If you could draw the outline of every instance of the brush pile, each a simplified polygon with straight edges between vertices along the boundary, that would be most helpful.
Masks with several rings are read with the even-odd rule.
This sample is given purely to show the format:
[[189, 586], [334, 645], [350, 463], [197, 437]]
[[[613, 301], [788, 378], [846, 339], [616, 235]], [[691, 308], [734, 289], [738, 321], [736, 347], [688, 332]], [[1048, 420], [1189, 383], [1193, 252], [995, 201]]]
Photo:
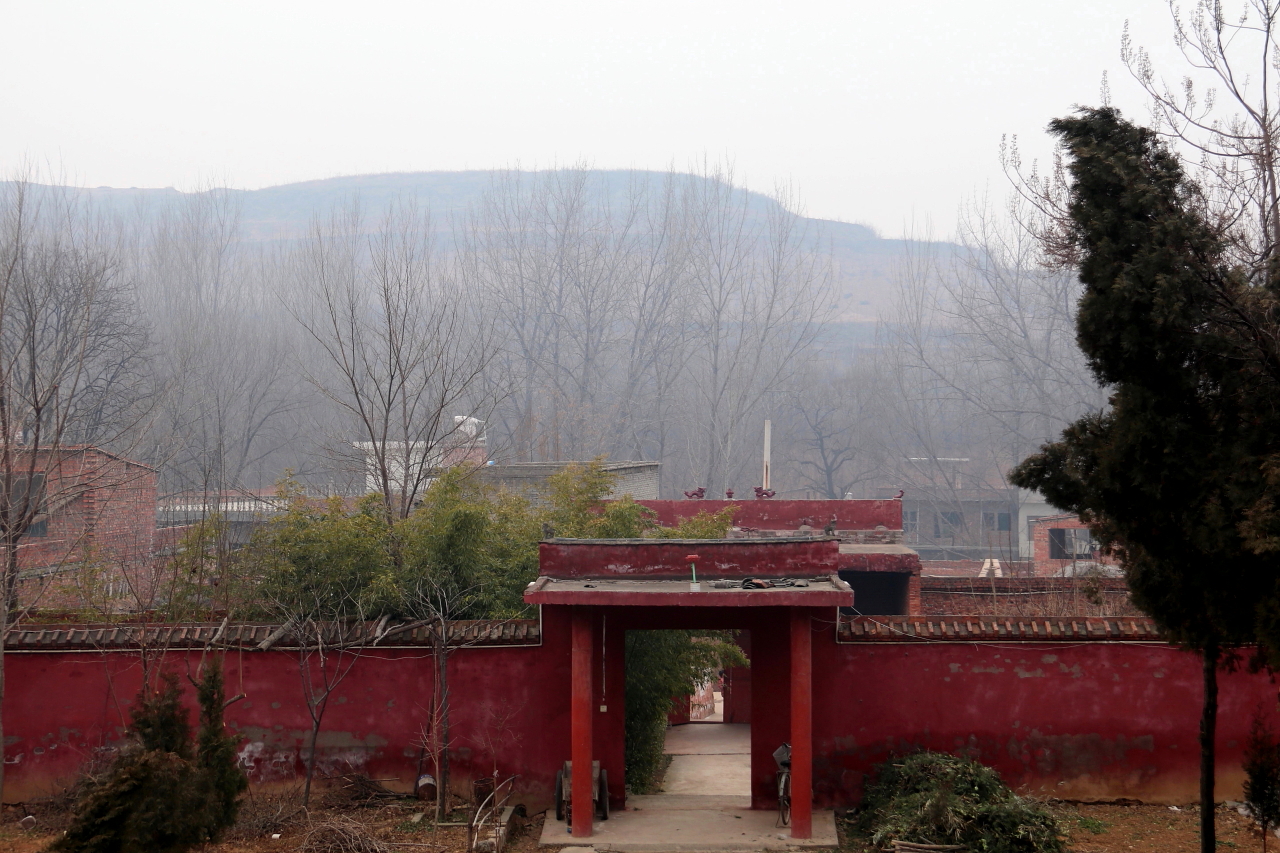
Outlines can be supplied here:
[[879, 765], [877, 781], [867, 788], [859, 824], [877, 847], [890, 847], [895, 841], [918, 845], [959, 845], [977, 853], [1066, 853], [1062, 834], [1053, 816], [1039, 803], [1017, 796], [992, 769], [966, 758], [931, 752], [923, 752]]
[[362, 824], [346, 816], [338, 816], [318, 822], [308, 830], [299, 849], [303, 853], [390, 853], [391, 848], [375, 836]]

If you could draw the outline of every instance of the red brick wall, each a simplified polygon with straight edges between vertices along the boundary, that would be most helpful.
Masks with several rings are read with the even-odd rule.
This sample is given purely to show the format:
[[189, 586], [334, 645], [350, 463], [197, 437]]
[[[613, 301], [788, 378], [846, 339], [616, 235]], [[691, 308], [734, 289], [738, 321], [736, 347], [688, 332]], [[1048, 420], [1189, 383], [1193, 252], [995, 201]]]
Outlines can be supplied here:
[[45, 536], [25, 536], [19, 547], [19, 566], [25, 577], [19, 585], [20, 603], [34, 603], [44, 609], [74, 609], [87, 605], [86, 590], [94, 587], [96, 598], [129, 590], [128, 599], [150, 599], [151, 558], [155, 545], [157, 485], [155, 470], [91, 448], [63, 450], [56, 458], [46, 453], [36, 466], [47, 472], [48, 509]]
[[[1050, 577], [1056, 575], [1066, 568], [1080, 561], [1070, 559], [1054, 559], [1050, 557], [1050, 546], [1049, 533], [1050, 529], [1088, 530], [1088, 526], [1081, 522], [1078, 517], [1070, 515], [1046, 517], [1038, 520], [1033, 524], [1032, 541], [1033, 554], [1032, 567], [1033, 574], [1038, 577]], [[1117, 561], [1101, 554], [1096, 562], [1108, 565], [1115, 565]]]
[[927, 577], [922, 580], [921, 614], [928, 615], [1075, 616], [1141, 616], [1130, 600], [1127, 586], [1122, 578], [995, 578]]
[[923, 580], [919, 573], [914, 573], [911, 577], [908, 583], [908, 600], [907, 615], [918, 615], [924, 613], [923, 589], [922, 588]]

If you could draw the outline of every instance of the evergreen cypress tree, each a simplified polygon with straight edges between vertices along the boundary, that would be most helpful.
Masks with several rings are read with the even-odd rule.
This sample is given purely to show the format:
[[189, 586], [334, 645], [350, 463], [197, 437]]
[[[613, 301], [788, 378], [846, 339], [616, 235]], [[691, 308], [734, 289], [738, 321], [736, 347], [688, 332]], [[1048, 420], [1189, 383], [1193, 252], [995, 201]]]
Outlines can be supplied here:
[[77, 803], [72, 827], [49, 848], [62, 853], [134, 853], [138, 851], [180, 853], [214, 839], [236, 819], [237, 798], [247, 784], [235, 761], [235, 739], [224, 734], [222, 723], [222, 681], [220, 664], [208, 666], [200, 685], [201, 725], [197, 750], [193, 748], [187, 712], [181, 703], [182, 691], [173, 673], [163, 674], [158, 691], [141, 690], [132, 713], [130, 742], [123, 746], [108, 772], [87, 790]]
[[1271, 559], [1259, 554], [1242, 533], [1241, 522], [1264, 485], [1261, 462], [1280, 437], [1274, 403], [1280, 397], [1242, 355], [1240, 308], [1253, 294], [1226, 261], [1223, 240], [1206, 219], [1200, 193], [1153, 131], [1126, 122], [1114, 108], [1084, 109], [1049, 126], [1070, 156], [1071, 191], [1069, 237], [1079, 254], [1080, 278], [1085, 287], [1077, 319], [1078, 342], [1099, 382], [1112, 389], [1109, 410], [1083, 418], [1012, 471], [1012, 483], [1040, 491], [1053, 505], [1082, 515], [1102, 542], [1119, 553], [1136, 604], [1155, 619], [1169, 639], [1204, 655], [1204, 704], [1201, 729], [1201, 851], [1214, 851], [1214, 737], [1216, 726], [1216, 670], [1222, 648], [1261, 641], [1280, 649], [1266, 630], [1266, 612], [1277, 593]]
[[206, 803], [208, 832], [210, 840], [216, 841], [226, 829], [234, 825], [240, 806], [240, 795], [248, 788], [248, 780], [239, 766], [236, 748], [240, 738], [226, 733], [223, 720], [225, 698], [222, 659], [214, 658], [206, 664], [197, 692], [200, 709], [200, 726], [197, 737], [196, 760], [202, 778]]
[[75, 808], [75, 819], [66, 834], [52, 845], [51, 849], [68, 853], [130, 853], [149, 849], [161, 853], [180, 853], [204, 840], [199, 820], [191, 821], [191, 811], [201, 809], [201, 798], [192, 790], [193, 770], [189, 724], [176, 677], [169, 672], [162, 677], [160, 689], [150, 694], [145, 687], [139, 694], [132, 716], [131, 734], [134, 741], [123, 746], [111, 768], [96, 785], [90, 786]]
[[1254, 716], [1245, 747], [1243, 768], [1246, 774], [1243, 790], [1244, 798], [1253, 816], [1261, 825], [1264, 853], [1267, 848], [1268, 831], [1280, 824], [1280, 745], [1260, 710]]

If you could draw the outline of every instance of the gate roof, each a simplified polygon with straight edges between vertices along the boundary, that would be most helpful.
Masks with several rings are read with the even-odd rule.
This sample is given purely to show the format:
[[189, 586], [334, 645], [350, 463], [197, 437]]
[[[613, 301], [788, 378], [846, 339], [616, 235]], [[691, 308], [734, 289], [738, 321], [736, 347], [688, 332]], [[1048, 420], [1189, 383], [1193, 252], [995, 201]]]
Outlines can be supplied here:
[[[840, 565], [840, 544], [835, 538], [780, 538], [765, 540], [653, 540], [649, 539], [597, 540], [552, 539], [540, 546], [541, 577], [525, 590], [525, 601], [538, 604], [617, 605], [703, 607], [852, 606], [853, 590], [837, 575]], [[741, 581], [751, 578], [772, 582], [772, 588], [744, 589]], [[697, 588], [693, 586], [691, 559], [696, 568]]]

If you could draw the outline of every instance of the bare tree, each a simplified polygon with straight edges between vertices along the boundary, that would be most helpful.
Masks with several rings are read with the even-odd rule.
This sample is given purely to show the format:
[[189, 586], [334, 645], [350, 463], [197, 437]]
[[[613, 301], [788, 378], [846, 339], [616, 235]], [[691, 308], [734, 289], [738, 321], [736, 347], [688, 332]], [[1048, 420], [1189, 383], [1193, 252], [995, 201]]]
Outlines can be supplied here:
[[988, 556], [1012, 559], [1020, 556], [1015, 527], [958, 531], [955, 526], [980, 523], [960, 512], [962, 501], [1007, 502], [1011, 508], [1025, 496], [1004, 482], [1007, 470], [1083, 413], [1102, 409], [1106, 391], [1096, 385], [1075, 342], [1075, 312], [1080, 286], [1072, 270], [1048, 265], [1041, 243], [1020, 226], [1027, 212], [1019, 200], [1002, 214], [981, 198], [963, 207], [957, 245], [945, 252], [927, 241], [910, 241], [898, 269], [899, 291], [893, 310], [880, 327], [879, 371], [888, 392], [883, 402], [893, 431], [886, 433], [890, 478], [926, 504], [937, 524], [916, 529], [921, 540], [944, 548], [962, 540], [973, 546], [986, 545]]
[[150, 388], [145, 361], [148, 331], [139, 316], [130, 283], [122, 275], [117, 237], [107, 223], [77, 208], [68, 194], [33, 184], [27, 175], [0, 187], [0, 537], [4, 598], [0, 614], [0, 709], [3, 705], [3, 637], [16, 615], [16, 589], [25, 535], [53, 508], [63, 506], [120, 474], [116, 468], [93, 464], [82, 448], [91, 442], [125, 452], [143, 429]]
[[687, 362], [685, 426], [692, 469], [709, 495], [721, 495], [745, 460], [737, 454], [743, 431], [750, 424], [770, 395], [800, 376], [805, 363], [804, 356], [832, 311], [829, 257], [802, 218], [792, 211], [793, 200], [785, 190], [761, 211], [736, 183], [731, 169], [706, 166], [701, 176], [689, 181], [685, 204], [691, 232], [687, 279], [690, 334]]
[[1188, 15], [1170, 0], [1174, 43], [1188, 64], [1176, 86], [1168, 84], [1159, 74], [1147, 50], [1133, 44], [1126, 25], [1121, 44], [1122, 61], [1148, 97], [1155, 128], [1182, 149], [1196, 172], [1212, 213], [1235, 250], [1235, 259], [1251, 272], [1255, 284], [1262, 283], [1280, 246], [1280, 165], [1277, 160], [1280, 141], [1280, 4], [1272, 0], [1247, 0], [1232, 5], [1217, 0], [1197, 0]]
[[857, 494], [884, 471], [883, 448], [886, 410], [879, 404], [884, 391], [868, 358], [864, 362], [842, 370], [829, 366], [787, 388], [780, 433], [786, 440], [778, 444], [789, 463], [779, 481], [792, 494], [798, 491], [815, 492], [824, 499], [841, 499]]
[[494, 402], [482, 376], [494, 357], [491, 324], [435, 257], [430, 217], [407, 204], [389, 208], [375, 230], [368, 234], [358, 206], [352, 205], [314, 224], [310, 236], [291, 258], [284, 301], [313, 344], [315, 357], [301, 366], [308, 380], [341, 410], [357, 441], [340, 435], [330, 448], [348, 468], [366, 474], [370, 490], [381, 495], [387, 527], [408, 516], [439, 469], [457, 461], [449, 453], [473, 446], [481, 436], [476, 427], [488, 418]]
[[432, 645], [433, 666], [433, 690], [427, 712], [427, 722], [423, 727], [423, 746], [432, 761], [437, 787], [436, 817], [439, 821], [447, 815], [451, 776], [450, 751], [454, 743], [451, 715], [451, 695], [449, 683], [448, 663], [453, 651], [467, 642], [454, 634], [449, 624], [467, 610], [469, 601], [477, 591], [474, 587], [462, 586], [445, 573], [429, 572], [416, 578], [404, 590], [404, 607], [417, 617], [417, 624], [426, 624]]
[[164, 480], [169, 490], [198, 495], [210, 512], [220, 511], [223, 494], [253, 489], [273, 480], [285, 466], [298, 471], [307, 448], [307, 429], [296, 415], [303, 409], [302, 386], [289, 356], [295, 345], [292, 325], [280, 322], [280, 307], [262, 285], [261, 271], [244, 250], [238, 194], [224, 188], [209, 187], [174, 200], [145, 222], [135, 263], [162, 352], [167, 391], [155, 440], [165, 461]]
[[480, 293], [487, 313], [496, 318], [501, 344], [502, 373], [517, 387], [498, 412], [515, 459], [582, 458], [635, 446], [626, 425], [651, 374], [655, 325], [671, 321], [671, 223], [654, 216], [647, 179], [633, 175], [621, 181], [578, 166], [533, 173], [499, 172], [463, 231], [460, 252], [469, 285]]

